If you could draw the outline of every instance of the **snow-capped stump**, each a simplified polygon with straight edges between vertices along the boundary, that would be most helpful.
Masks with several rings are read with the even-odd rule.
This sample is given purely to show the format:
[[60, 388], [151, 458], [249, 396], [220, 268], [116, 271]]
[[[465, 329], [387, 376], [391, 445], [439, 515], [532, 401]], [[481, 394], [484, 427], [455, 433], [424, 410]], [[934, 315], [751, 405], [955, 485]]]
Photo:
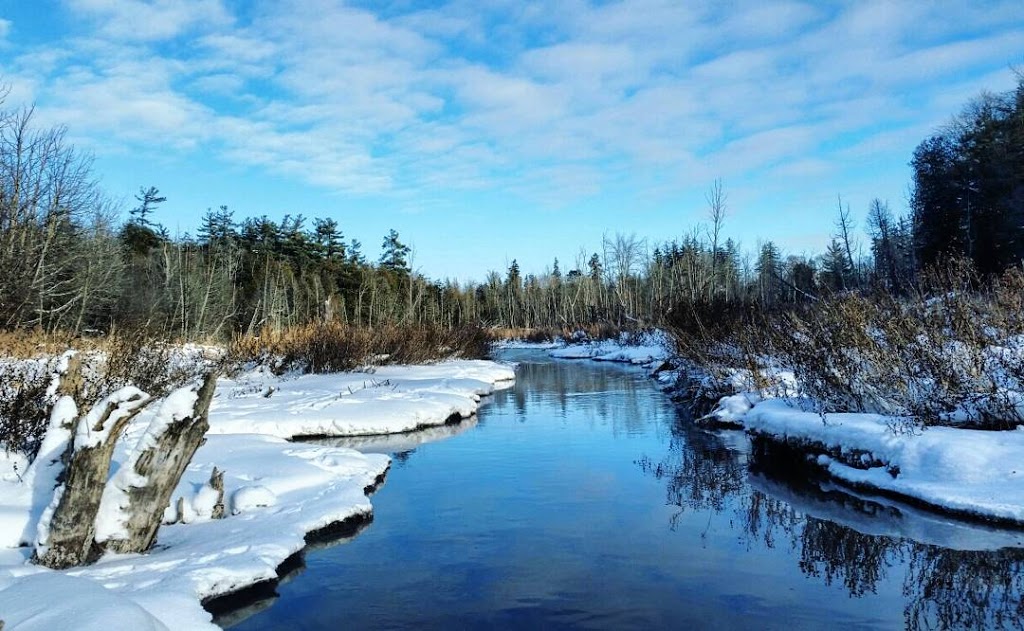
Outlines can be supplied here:
[[141, 411], [152, 399], [135, 387], [125, 387], [100, 400], [85, 416], [78, 416], [73, 422], [74, 434], [68, 449], [70, 453], [63, 483], [55, 490], [53, 500], [40, 520], [38, 537], [33, 561], [52, 568], [65, 568], [85, 563], [91, 556], [94, 540], [97, 514], [109, 472], [112, 455], [117, 440], [131, 419]]
[[179, 496], [174, 504], [166, 508], [163, 514], [162, 524], [167, 525], [178, 523], [191, 523], [200, 519], [223, 519], [225, 515], [223, 471], [214, 466], [210, 479], [188, 502], [184, 496]]
[[[203, 443], [208, 424], [209, 407], [216, 387], [216, 373], [210, 372], [197, 392], [194, 388], [181, 388], [166, 398], [146, 431], [140, 438], [127, 462], [110, 481], [105, 496], [111, 498], [110, 513], [121, 516], [112, 524], [108, 524], [97, 540], [104, 541], [107, 549], [118, 553], [145, 552], [152, 546], [173, 492], [198, 447]], [[222, 505], [222, 491], [221, 487], [219, 498]], [[211, 485], [218, 477], [215, 472]]]

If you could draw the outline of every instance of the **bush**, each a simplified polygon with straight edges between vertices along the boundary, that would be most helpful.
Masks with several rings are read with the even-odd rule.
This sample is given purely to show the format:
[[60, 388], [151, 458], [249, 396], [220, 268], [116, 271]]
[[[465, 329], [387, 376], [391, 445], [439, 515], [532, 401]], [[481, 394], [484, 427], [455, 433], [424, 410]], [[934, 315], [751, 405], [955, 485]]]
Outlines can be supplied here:
[[596, 323], [572, 327], [565, 326], [561, 327], [549, 326], [529, 328], [493, 328], [488, 330], [489, 339], [493, 342], [518, 340], [536, 343], [553, 342], [560, 339], [569, 340], [577, 342], [616, 339], [621, 335], [623, 329], [608, 323]]
[[52, 403], [47, 395], [57, 360], [16, 361], [6, 358], [0, 365], [0, 441], [6, 451], [22, 453], [31, 459], [38, 450], [47, 427], [50, 407]]
[[[78, 404], [97, 400], [126, 385], [132, 385], [152, 396], [161, 396], [195, 378], [201, 371], [200, 366], [183, 360], [173, 352], [176, 347], [158, 341], [151, 332], [136, 330], [122, 332], [103, 338], [88, 339], [53, 336], [40, 333], [9, 333], [4, 341], [11, 343], [4, 347], [10, 355], [0, 360], [0, 442], [6, 450], [22, 453], [31, 459], [37, 452], [48, 425], [50, 409], [58, 397], [55, 386], [61, 383], [61, 392], [71, 394]], [[60, 355], [73, 349], [73, 377], [58, 378], [62, 360]]]
[[[739, 336], [747, 365], [764, 367], [766, 354], [794, 373], [800, 392], [821, 412], [871, 412], [906, 418], [912, 423], [965, 425], [987, 429], [1005, 429], [1024, 421], [1018, 393], [1024, 391], [1024, 320], [1021, 309], [1024, 298], [1024, 273], [1016, 268], [991, 282], [983, 284], [968, 263], [954, 262], [927, 274], [918, 289], [907, 298], [897, 298], [888, 293], [864, 294], [848, 293], [828, 295], [805, 309], [769, 316], [749, 325]], [[763, 349], [754, 349], [749, 340], [761, 338]]]
[[487, 357], [490, 338], [483, 328], [476, 326], [465, 326], [454, 329], [428, 325], [398, 326], [394, 325], [372, 328], [351, 326], [332, 322], [322, 322], [277, 331], [265, 330], [258, 336], [236, 338], [230, 347], [229, 356], [233, 362], [251, 362], [270, 365], [274, 371], [299, 370], [304, 372], [323, 373], [353, 370], [367, 365], [423, 363], [451, 357], [478, 358]]

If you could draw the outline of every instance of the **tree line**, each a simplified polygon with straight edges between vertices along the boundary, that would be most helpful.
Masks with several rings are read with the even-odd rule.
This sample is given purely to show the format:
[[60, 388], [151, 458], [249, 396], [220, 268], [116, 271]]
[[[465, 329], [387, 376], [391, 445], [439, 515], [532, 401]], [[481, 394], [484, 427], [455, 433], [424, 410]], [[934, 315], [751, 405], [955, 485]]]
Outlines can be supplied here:
[[917, 147], [912, 157], [913, 177], [909, 216], [897, 216], [885, 201], [874, 199], [866, 210], [864, 241], [848, 204], [838, 199], [834, 232], [820, 255], [785, 254], [770, 240], [750, 252], [726, 236], [729, 199], [720, 180], [706, 194], [707, 222], [674, 239], [656, 244], [624, 234], [606, 235], [597, 251], [581, 251], [566, 271], [557, 259], [541, 274], [524, 274], [515, 259], [504, 273], [492, 271], [478, 284], [431, 280], [411, 269], [410, 250], [394, 229], [382, 239], [379, 258], [369, 259], [358, 239], [347, 240], [336, 219], [289, 215], [277, 222], [265, 216], [239, 218], [226, 206], [208, 210], [194, 235], [172, 235], [158, 222], [164, 198], [156, 187], [141, 188], [126, 221], [97, 185], [90, 160], [66, 141], [64, 128], [37, 129], [31, 108], [0, 112], [0, 280], [0, 327], [86, 333], [145, 327], [179, 339], [226, 338], [324, 321], [371, 327], [384, 324], [427, 324], [453, 328], [469, 324], [516, 328], [571, 327], [599, 323], [627, 326], [659, 325], [695, 304], [774, 306], [813, 302], [823, 293], [880, 289], [897, 294], [912, 287], [921, 271], [949, 257], [968, 257], [982, 274], [996, 274], [1024, 258], [1024, 78], [1014, 92], [983, 95], [971, 102], [952, 122]]

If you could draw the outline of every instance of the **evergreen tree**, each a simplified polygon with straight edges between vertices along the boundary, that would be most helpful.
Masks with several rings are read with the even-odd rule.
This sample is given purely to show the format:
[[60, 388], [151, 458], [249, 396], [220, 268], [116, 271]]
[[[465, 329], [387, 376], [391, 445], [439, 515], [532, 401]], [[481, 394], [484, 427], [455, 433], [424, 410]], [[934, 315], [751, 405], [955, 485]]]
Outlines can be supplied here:
[[380, 258], [380, 264], [384, 269], [406, 274], [410, 272], [407, 258], [412, 249], [400, 241], [398, 232], [392, 228], [382, 242], [382, 254]]
[[314, 240], [316, 245], [316, 250], [319, 256], [329, 259], [340, 258], [344, 258], [345, 254], [345, 247], [342, 234], [336, 221], [330, 218], [324, 219], [317, 218], [315, 222]]
[[138, 206], [130, 210], [130, 219], [124, 226], [121, 233], [121, 238], [130, 256], [144, 256], [167, 239], [166, 230], [158, 224], [151, 221], [150, 217], [161, 203], [166, 202], [166, 197], [160, 196], [157, 188], [151, 186], [147, 189], [141, 187], [136, 199], [140, 202]]
[[603, 273], [603, 268], [600, 257], [597, 253], [593, 253], [589, 260], [588, 265], [590, 272], [590, 278], [594, 281], [600, 281]]
[[839, 240], [834, 238], [830, 243], [822, 258], [822, 281], [825, 286], [834, 291], [843, 291], [849, 288], [852, 271], [844, 245]]
[[358, 266], [362, 266], [366, 264], [365, 258], [361, 251], [362, 243], [357, 239], [353, 239], [348, 247], [347, 262], [351, 265]]
[[166, 197], [160, 195], [157, 188], [152, 186], [147, 189], [140, 187], [140, 191], [135, 199], [141, 203], [130, 211], [130, 222], [145, 227], [154, 227], [158, 225], [148, 219], [158, 205], [166, 201]]
[[779, 279], [780, 275], [781, 257], [778, 249], [772, 241], [767, 241], [760, 250], [756, 266], [757, 275], [758, 297], [763, 304], [770, 305], [775, 303], [780, 296], [780, 286]]

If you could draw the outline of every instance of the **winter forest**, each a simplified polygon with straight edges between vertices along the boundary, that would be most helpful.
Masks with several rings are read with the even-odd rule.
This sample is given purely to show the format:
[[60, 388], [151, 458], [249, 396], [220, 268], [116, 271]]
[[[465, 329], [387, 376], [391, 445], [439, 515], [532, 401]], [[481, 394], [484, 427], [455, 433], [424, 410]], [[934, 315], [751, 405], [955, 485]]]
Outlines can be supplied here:
[[127, 213], [112, 204], [98, 185], [88, 157], [67, 142], [63, 128], [37, 128], [31, 107], [8, 103], [0, 123], [0, 159], [3, 175], [0, 203], [0, 319], [5, 329], [91, 336], [119, 330], [146, 329], [175, 340], [225, 340], [325, 321], [366, 328], [391, 323], [438, 327], [563, 328], [607, 324], [617, 327], [663, 325], [693, 304], [731, 304], [767, 308], [810, 301], [826, 293], [847, 291], [904, 293], [915, 287], [923, 271], [954, 259], [966, 259], [983, 279], [1020, 264], [1024, 251], [1024, 82], [1012, 93], [979, 95], [913, 151], [908, 213], [893, 211], [902, 200], [874, 200], [867, 209], [850, 208], [838, 193], [835, 207], [819, 209], [835, 216], [835, 234], [818, 255], [785, 253], [770, 241], [741, 245], [730, 238], [728, 185], [720, 181], [709, 184], [705, 223], [680, 227], [678, 237], [656, 244], [622, 233], [608, 234], [601, 244], [583, 244], [575, 261], [553, 260], [549, 269], [523, 271], [514, 259], [507, 270], [489, 271], [482, 283], [426, 278], [410, 266], [410, 249], [395, 230], [384, 236], [379, 248], [345, 238], [345, 227], [333, 218], [286, 215], [279, 222], [264, 216], [251, 217], [226, 206], [208, 210], [193, 234], [170, 234], [162, 224], [159, 186], [143, 186]]

